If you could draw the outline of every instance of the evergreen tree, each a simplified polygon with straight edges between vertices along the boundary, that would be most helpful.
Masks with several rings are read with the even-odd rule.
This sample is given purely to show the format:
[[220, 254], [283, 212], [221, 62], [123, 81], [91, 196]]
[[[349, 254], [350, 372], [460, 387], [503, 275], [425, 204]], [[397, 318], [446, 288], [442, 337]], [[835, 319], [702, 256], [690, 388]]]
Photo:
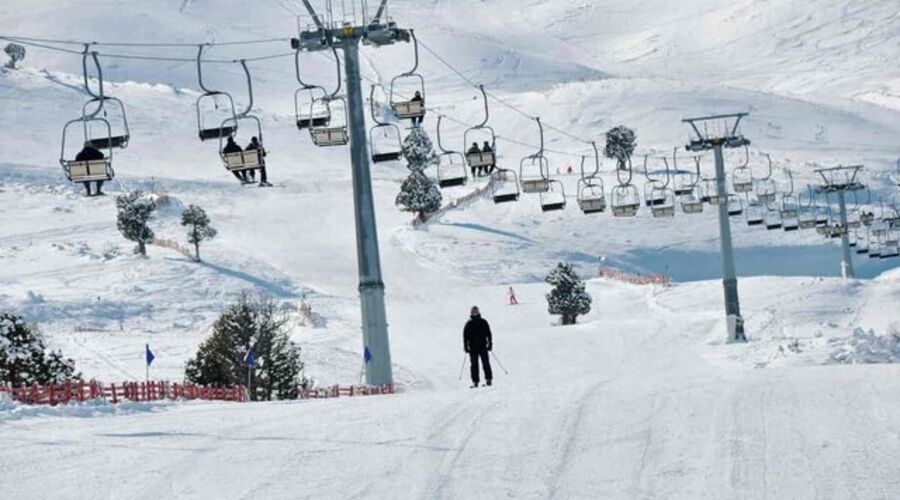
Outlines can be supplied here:
[[608, 131], [606, 134], [605, 157], [616, 160], [620, 170], [624, 170], [633, 154], [636, 147], [636, 135], [635, 131], [625, 126], [617, 126]]
[[562, 325], [570, 325], [576, 323], [577, 316], [587, 314], [591, 309], [592, 297], [586, 292], [584, 282], [578, 277], [571, 264], [560, 262], [552, 272], [544, 280], [555, 287], [546, 296], [548, 303], [548, 310], [551, 315], [562, 315]]
[[218, 318], [214, 325], [212, 335], [202, 343], [196, 356], [188, 361], [186, 367], [186, 377], [190, 382], [202, 385], [241, 385], [247, 383], [248, 368], [246, 358], [249, 346], [256, 360], [252, 370], [252, 383], [248, 390], [252, 400], [295, 399], [299, 396], [298, 388], [308, 383], [302, 375], [304, 365], [300, 359], [301, 347], [291, 340], [286, 330], [288, 318], [277, 312], [275, 302], [268, 297], [253, 297], [245, 293]]
[[200, 257], [199, 246], [202, 241], [215, 238], [217, 234], [217, 230], [210, 226], [210, 220], [206, 213], [201, 207], [194, 205], [190, 205], [182, 214], [181, 225], [188, 227], [188, 242], [194, 245], [196, 261], [200, 262]]
[[36, 327], [25, 324], [21, 317], [6, 313], [0, 313], [0, 385], [23, 386], [35, 384], [42, 385], [60, 383], [80, 378], [75, 372], [74, 360], [64, 357], [59, 351], [50, 351], [46, 348], [43, 337]]
[[407, 162], [407, 167], [411, 170], [424, 170], [437, 163], [437, 155], [434, 150], [433, 144], [429, 136], [421, 126], [415, 125], [404, 139], [402, 147], [402, 153]]
[[439, 188], [434, 181], [425, 175], [423, 171], [419, 170], [413, 170], [401, 186], [401, 190], [396, 199], [395, 204], [404, 207], [403, 210], [416, 213], [419, 219], [424, 219], [425, 214], [434, 212], [440, 209], [442, 201], [442, 194]]
[[11, 58], [5, 65], [6, 68], [11, 69], [15, 69], [18, 62], [24, 59], [26, 54], [26, 50], [24, 46], [14, 43], [10, 43], [5, 47], [4, 52]]
[[419, 126], [414, 126], [408, 136], [404, 139], [403, 148], [403, 153], [407, 163], [407, 167], [411, 172], [407, 179], [401, 184], [401, 190], [396, 199], [395, 204], [403, 207], [403, 210], [416, 213], [419, 219], [424, 219], [425, 214], [435, 212], [440, 208], [442, 201], [442, 195], [440, 189], [436, 183], [424, 173], [425, 169], [437, 162], [437, 156], [434, 151], [432, 142], [425, 131]]
[[116, 198], [116, 204], [118, 209], [117, 222], [117, 228], [125, 238], [138, 244], [138, 253], [146, 257], [146, 244], [152, 242], [156, 236], [147, 224], [153, 218], [153, 214], [157, 207], [154, 201], [143, 196], [142, 191], [135, 191], [121, 195]]

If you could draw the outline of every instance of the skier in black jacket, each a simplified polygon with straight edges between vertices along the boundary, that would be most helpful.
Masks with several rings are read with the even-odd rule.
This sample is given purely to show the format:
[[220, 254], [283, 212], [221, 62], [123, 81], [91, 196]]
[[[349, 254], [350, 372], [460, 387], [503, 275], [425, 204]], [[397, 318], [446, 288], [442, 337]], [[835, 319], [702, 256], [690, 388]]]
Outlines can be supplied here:
[[[222, 151], [225, 155], [229, 154], [240, 153], [243, 151], [239, 145], [235, 142], [233, 136], [228, 136], [227, 142]], [[240, 181], [244, 184], [250, 183], [249, 182], [246, 171], [232, 171], [232, 174]]]
[[471, 376], [473, 384], [472, 388], [479, 386], [479, 358], [483, 366], [486, 384], [492, 386], [492, 371], [488, 352], [492, 350], [492, 336], [489, 324], [486, 320], [481, 317], [480, 312], [477, 306], [473, 306], [471, 310], [470, 319], [466, 324], [464, 330], [464, 351], [470, 355]]

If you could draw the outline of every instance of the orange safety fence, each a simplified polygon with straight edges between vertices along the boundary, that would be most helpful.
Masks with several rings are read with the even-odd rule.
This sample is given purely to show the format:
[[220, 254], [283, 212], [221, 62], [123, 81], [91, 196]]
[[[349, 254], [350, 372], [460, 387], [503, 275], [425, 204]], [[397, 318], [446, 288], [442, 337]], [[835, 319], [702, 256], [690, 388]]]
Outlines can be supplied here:
[[31, 386], [17, 387], [0, 386], [0, 392], [8, 392], [12, 399], [24, 404], [53, 406], [73, 402], [82, 402], [94, 400], [103, 400], [114, 404], [125, 401], [141, 402], [171, 400], [191, 400], [244, 402], [248, 400], [245, 386], [221, 387], [205, 387], [193, 385], [164, 382], [124, 382], [120, 384], [105, 384], [93, 381], [74, 381], [40, 386], [36, 384]]
[[599, 277], [609, 279], [615, 281], [638, 285], [656, 285], [667, 286], [671, 284], [671, 278], [665, 275], [659, 274], [648, 274], [644, 275], [627, 273], [619, 269], [608, 267], [601, 267], [598, 273]]

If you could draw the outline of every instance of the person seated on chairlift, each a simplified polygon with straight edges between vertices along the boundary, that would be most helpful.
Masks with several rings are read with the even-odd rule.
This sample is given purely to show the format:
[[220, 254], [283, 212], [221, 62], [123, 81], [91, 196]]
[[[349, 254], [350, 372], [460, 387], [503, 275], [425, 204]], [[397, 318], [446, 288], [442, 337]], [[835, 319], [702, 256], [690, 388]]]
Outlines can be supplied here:
[[[487, 175], [493, 172], [495, 165], [495, 161], [489, 166], [481, 167], [480, 169], [482, 175]], [[490, 145], [488, 141], [484, 141], [484, 143], [481, 149], [481, 153], [493, 153], [493, 150]]]
[[[105, 156], [102, 151], [86, 143], [82, 150], [75, 156], [75, 161], [80, 162], [104, 160]], [[97, 181], [93, 182], [96, 186], [96, 191], [92, 195], [91, 187], [92, 181], [86, 181], [88, 182], [83, 182], [88, 196], [97, 196], [102, 195], [102, 186], [105, 181]]]
[[[477, 142], [473, 142], [471, 147], [467, 151], [467, 155], [481, 154], [481, 150], [478, 145]], [[471, 169], [473, 177], [476, 177], [476, 173], [480, 170], [478, 167], [472, 166]]]
[[[257, 137], [253, 136], [249, 144], [246, 146], [245, 151], [250, 151], [259, 150], [261, 155], [260, 162], [260, 181], [259, 186], [261, 187], [272, 186], [267, 180], [267, 174], [264, 160], [266, 153], [262, 147]], [[255, 182], [255, 170], [250, 170], [249, 174], [250, 176], [251, 182]]]
[[[239, 145], [235, 142], [233, 136], [229, 136], [226, 144], [223, 149], [223, 153], [227, 155], [228, 154], [240, 153], [243, 151]], [[232, 171], [233, 175], [240, 181], [245, 184], [250, 182], [247, 177], [247, 171]]]
[[[423, 98], [420, 91], [416, 91], [414, 95], [411, 100], [411, 102], [418, 102], [423, 103]], [[423, 120], [424, 116], [420, 116], [412, 118], [412, 125], [421, 125]]]

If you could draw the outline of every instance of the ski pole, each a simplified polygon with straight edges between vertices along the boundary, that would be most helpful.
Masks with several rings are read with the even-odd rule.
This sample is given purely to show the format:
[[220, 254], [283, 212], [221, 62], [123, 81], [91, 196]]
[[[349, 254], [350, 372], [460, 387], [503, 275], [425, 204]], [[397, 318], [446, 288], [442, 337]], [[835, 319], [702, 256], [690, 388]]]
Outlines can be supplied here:
[[505, 374], [508, 375], [508, 371], [503, 367], [503, 365], [500, 360], [493, 351], [490, 351], [492, 356], [493, 356], [498, 365]]
[[465, 353], [464, 352], [464, 356], [460, 371], [459, 375], [458, 380], [461, 380], [463, 375], [464, 370], [466, 363], [466, 359], [467, 357]]

